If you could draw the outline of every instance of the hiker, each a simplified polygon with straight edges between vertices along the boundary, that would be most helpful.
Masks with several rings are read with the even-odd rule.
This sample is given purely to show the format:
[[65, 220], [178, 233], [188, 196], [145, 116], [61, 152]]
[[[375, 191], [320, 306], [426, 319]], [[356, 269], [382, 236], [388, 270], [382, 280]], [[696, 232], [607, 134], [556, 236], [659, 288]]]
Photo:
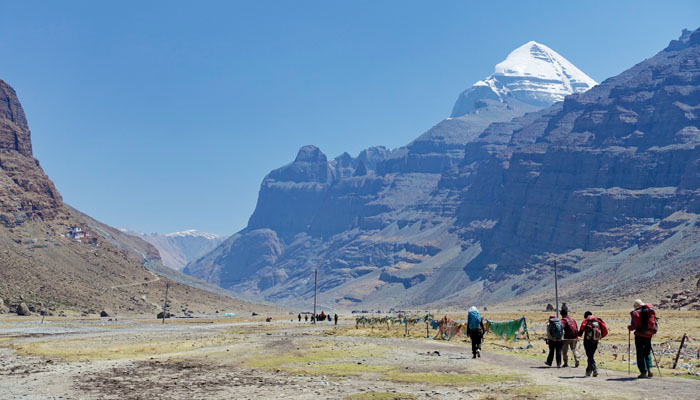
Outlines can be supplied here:
[[308, 322], [308, 314], [305, 314], [304, 318], [305, 322]]
[[556, 316], [550, 315], [547, 326], [547, 343], [549, 347], [549, 353], [545, 364], [551, 367], [555, 353], [556, 357], [557, 368], [561, 368], [561, 360], [563, 341], [562, 342], [563, 334], [562, 323]]
[[634, 341], [637, 358], [637, 365], [640, 372], [639, 378], [653, 378], [652, 367], [652, 353], [651, 340], [653, 335], [657, 333], [657, 321], [653, 306], [649, 304], [644, 304], [640, 299], [634, 300], [634, 310], [630, 312], [631, 318], [631, 322], [627, 330], [634, 331], [635, 339]]
[[568, 315], [568, 308], [564, 302], [560, 311], [562, 325], [564, 330], [562, 355], [563, 357], [563, 366], [564, 368], [568, 367], [568, 358], [569, 350], [571, 350], [574, 362], [574, 368], [579, 367], [579, 361], [577, 352], [578, 334], [578, 327], [576, 322], [572, 317]]
[[301, 322], [301, 315], [299, 312], [298, 317], [298, 321]]
[[592, 315], [592, 311], [586, 311], [584, 314], [584, 319], [582, 322], [578, 332], [578, 336], [583, 336], [583, 344], [587, 359], [586, 377], [592, 376], [597, 378], [598, 374], [598, 368], [594, 358], [600, 339], [604, 338], [608, 333], [607, 327], [603, 320]]
[[335, 314], [334, 315], [334, 323], [337, 327], [338, 320], [338, 316], [337, 313]]
[[472, 347], [473, 359], [480, 357], [481, 345], [484, 331], [483, 320], [476, 307], [472, 306], [469, 310], [468, 314], [467, 329], [468, 334], [471, 339]]

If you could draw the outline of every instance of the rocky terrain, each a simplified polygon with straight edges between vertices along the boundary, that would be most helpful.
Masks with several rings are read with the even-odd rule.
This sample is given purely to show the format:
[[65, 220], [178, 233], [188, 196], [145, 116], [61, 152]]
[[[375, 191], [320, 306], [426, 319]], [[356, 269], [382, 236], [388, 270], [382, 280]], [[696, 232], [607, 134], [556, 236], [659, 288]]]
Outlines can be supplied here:
[[30, 133], [27, 121], [15, 91], [6, 83], [0, 79], [0, 257], [2, 264], [0, 271], [0, 312], [60, 314], [64, 313], [121, 315], [139, 313], [155, 313], [163, 305], [166, 284], [170, 285], [169, 301], [171, 309], [178, 314], [214, 313], [218, 310], [241, 311], [265, 307], [250, 304], [228, 296], [222, 290], [208, 291], [204, 283], [197, 287], [187, 285], [195, 279], [165, 278], [156, 273], [162, 266], [158, 251], [146, 242], [100, 223], [65, 204], [56, 188], [33, 156]]
[[316, 146], [303, 147], [293, 162], [270, 173], [262, 182], [257, 206], [246, 229], [227, 239], [214, 251], [186, 267], [185, 272], [219, 285], [270, 300], [295, 304], [313, 296], [313, 270], [319, 269], [319, 298], [323, 305], [346, 308], [432, 305], [461, 307], [471, 303], [552, 303], [553, 263], [558, 262], [562, 295], [589, 305], [623, 302], [643, 294], [652, 303], [679, 289], [679, 279], [692, 278], [700, 268], [699, 228], [700, 152], [700, 32], [684, 31], [682, 37], [654, 56], [592, 88], [592, 81], [554, 51], [533, 41], [514, 51], [491, 75], [460, 95], [451, 116], [402, 149], [390, 150], [380, 147], [369, 148], [354, 159], [346, 153], [330, 161]]
[[[405, 147], [390, 151], [383, 147], [368, 148], [354, 158], [346, 153], [330, 161], [315, 145], [301, 148], [293, 163], [271, 172], [263, 181], [256, 209], [246, 229], [228, 239], [207, 256], [188, 265], [185, 272], [210, 282], [276, 301], [293, 301], [308, 297], [312, 288], [309, 278], [314, 268], [322, 268], [320, 291], [336, 305], [353, 306], [357, 303], [375, 301], [392, 304], [410, 297], [404, 290], [423, 283], [430, 274], [440, 281], [433, 272], [439, 269], [450, 276], [463, 275], [459, 271], [477, 251], [472, 248], [462, 248], [465, 243], [455, 231], [454, 223], [459, 201], [456, 191], [448, 193], [438, 186], [446, 177], [458, 172], [465, 155], [465, 144], [476, 139], [491, 123], [510, 120], [527, 112], [539, 110], [570, 93], [581, 92], [596, 83], [557, 53], [543, 45], [529, 42], [514, 51], [495, 68], [495, 72], [460, 95], [450, 118], [445, 119]], [[410, 301], [419, 305], [431, 299], [417, 296]], [[442, 286], [436, 296], [444, 296]]]

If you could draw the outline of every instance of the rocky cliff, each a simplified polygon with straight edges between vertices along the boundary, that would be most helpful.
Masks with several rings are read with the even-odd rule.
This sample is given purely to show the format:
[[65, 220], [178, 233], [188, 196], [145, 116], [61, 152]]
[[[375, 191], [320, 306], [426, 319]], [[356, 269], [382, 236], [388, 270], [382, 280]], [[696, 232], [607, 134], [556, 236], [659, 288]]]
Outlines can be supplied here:
[[657, 55], [592, 88], [590, 79], [547, 47], [531, 42], [513, 52], [490, 76], [462, 94], [455, 105], [453, 115], [402, 149], [371, 151], [378, 156], [370, 162], [344, 154], [329, 163], [315, 147], [304, 148], [294, 162], [268, 175], [262, 183], [258, 205], [247, 228], [186, 269], [196, 276], [275, 301], [302, 303], [313, 294], [312, 270], [319, 268], [319, 298], [327, 306], [346, 307], [442, 305], [459, 306], [529, 297], [530, 301], [549, 300], [553, 263], [558, 262], [563, 295], [593, 305], [639, 295], [640, 289], [651, 296], [656, 288], [665, 288], [700, 271], [699, 169], [700, 151], [700, 31], [686, 32]]
[[[538, 110], [563, 96], [562, 89], [572, 93], [584, 90], [595, 83], [552, 50], [533, 41], [512, 52], [498, 67], [493, 74], [460, 95], [455, 110], [469, 98], [471, 108], [443, 121], [405, 147], [390, 151], [383, 147], [369, 148], [354, 158], [346, 153], [331, 161], [315, 146], [304, 146], [293, 162], [272, 172], [263, 180], [256, 209], [245, 230], [231, 237], [210, 254], [186, 267], [185, 272], [217, 284], [277, 301], [294, 301], [309, 295], [309, 273], [316, 267], [322, 268], [321, 292], [338, 304], [348, 305], [372, 301], [372, 296], [388, 300], [385, 288], [401, 298], [407, 288], [421, 285], [441, 264], [450, 263], [449, 271], [467, 262], [476, 253], [470, 249], [462, 249], [462, 241], [452, 230], [458, 203], [457, 194], [446, 194], [438, 187], [442, 174], [457, 172], [464, 157], [465, 144], [476, 139], [492, 122], [507, 121], [526, 112]], [[427, 301], [416, 297], [415, 302]]]
[[[213, 312], [217, 309], [242, 310], [256, 307], [212, 290], [192, 287], [193, 278], [182, 279], [164, 278], [151, 270], [160, 271], [160, 258], [157, 250], [146, 242], [100, 223], [63, 203], [60, 194], [32, 154], [31, 134], [23, 110], [15, 92], [8, 84], [0, 79], [0, 261], [0, 298], [5, 300], [13, 311], [21, 301], [29, 305], [29, 311], [38, 312], [45, 310], [51, 314], [76, 312], [97, 313], [107, 308], [113, 313], [154, 313], [162, 305], [165, 283], [171, 283], [171, 308], [177, 312]], [[9, 308], [0, 303], [0, 313]]]

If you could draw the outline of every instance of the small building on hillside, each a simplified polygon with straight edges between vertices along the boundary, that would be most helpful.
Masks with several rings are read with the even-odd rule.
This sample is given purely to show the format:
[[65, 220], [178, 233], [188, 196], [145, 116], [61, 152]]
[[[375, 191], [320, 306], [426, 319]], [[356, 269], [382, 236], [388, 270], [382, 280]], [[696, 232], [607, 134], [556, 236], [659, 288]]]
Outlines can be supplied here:
[[80, 227], [76, 226], [70, 226], [66, 236], [74, 240], [80, 241], [83, 240], [87, 239], [89, 235], [88, 231], [84, 230]]

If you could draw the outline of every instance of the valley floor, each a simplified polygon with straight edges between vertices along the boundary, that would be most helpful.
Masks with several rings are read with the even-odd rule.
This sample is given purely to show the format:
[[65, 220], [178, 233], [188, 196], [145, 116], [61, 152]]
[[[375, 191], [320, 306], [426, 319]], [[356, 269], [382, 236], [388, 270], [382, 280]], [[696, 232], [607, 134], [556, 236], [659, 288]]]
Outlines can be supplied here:
[[259, 320], [221, 319], [188, 319], [170, 320], [164, 325], [158, 321], [134, 319], [116, 321], [53, 319], [42, 325], [37, 319], [0, 318], [0, 396], [4, 399], [254, 399], [417, 399], [572, 398], [658, 399], [696, 398], [700, 390], [700, 380], [671, 377], [671, 370], [663, 370], [665, 378], [637, 381], [635, 369], [628, 376], [625, 362], [609, 360], [598, 378], [584, 378], [584, 367], [568, 369], [546, 368], [543, 363], [542, 345], [532, 336], [534, 349], [519, 352], [505, 349], [527, 344], [522, 341], [505, 346], [499, 338], [489, 337], [481, 358], [472, 359], [468, 343], [458, 338], [450, 342], [426, 339], [425, 325], [413, 327], [408, 337], [403, 337], [404, 327], [356, 329], [349, 318], [336, 327], [325, 321], [315, 325], [288, 320], [292, 316], [284, 316], [267, 323]]

